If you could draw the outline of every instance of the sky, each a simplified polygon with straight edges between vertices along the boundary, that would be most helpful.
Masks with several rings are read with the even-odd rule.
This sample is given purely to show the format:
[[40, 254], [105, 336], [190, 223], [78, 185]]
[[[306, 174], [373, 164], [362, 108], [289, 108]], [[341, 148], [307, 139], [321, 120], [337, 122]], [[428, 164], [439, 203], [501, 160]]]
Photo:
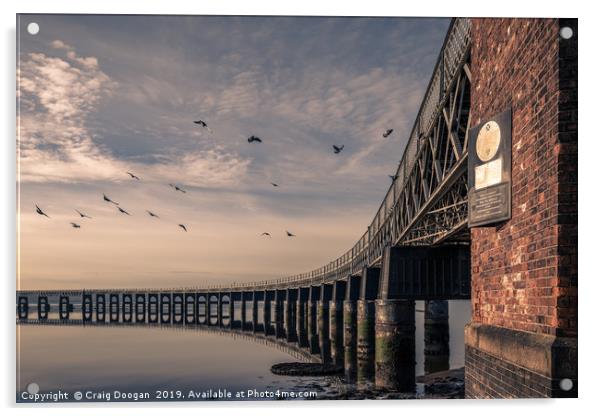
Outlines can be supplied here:
[[[17, 106], [18, 114], [18, 289], [196, 286], [277, 278], [313, 270], [343, 254], [362, 236], [381, 203], [396, 170], [449, 24], [449, 19], [190, 16], [21, 15], [18, 30]], [[26, 31], [29, 22], [39, 23], [40, 32], [33, 36]], [[105, 194], [131, 215], [120, 213], [115, 205], [102, 200]], [[261, 137], [263, 143], [247, 143], [250, 135]], [[332, 145], [345, 145], [341, 153], [333, 154]], [[202, 118], [211, 130], [192, 123]], [[381, 137], [387, 127], [395, 130], [388, 138]], [[50, 218], [36, 214], [36, 203]], [[175, 191], [169, 184], [179, 185], [186, 193]], [[93, 218], [80, 218], [75, 208]], [[132, 179], [126, 172], [133, 172], [141, 180]], [[146, 209], [156, 213], [159, 218], [148, 216]]]

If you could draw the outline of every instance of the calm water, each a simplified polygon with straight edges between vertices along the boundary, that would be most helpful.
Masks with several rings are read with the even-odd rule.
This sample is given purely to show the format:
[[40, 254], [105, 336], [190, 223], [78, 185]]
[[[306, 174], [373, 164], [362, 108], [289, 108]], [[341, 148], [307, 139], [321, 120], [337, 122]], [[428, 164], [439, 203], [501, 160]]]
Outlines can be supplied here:
[[[158, 393], [163, 400], [170, 398], [196, 400], [207, 399], [201, 395], [209, 390], [230, 391], [234, 400], [237, 392], [270, 392], [275, 397], [264, 397], [253, 394], [251, 399], [279, 399], [275, 393], [314, 392], [319, 397], [336, 388], [337, 382], [332, 378], [275, 376], [269, 370], [275, 363], [315, 360], [300, 355], [296, 347], [287, 345], [284, 341], [267, 341], [261, 337], [257, 339], [232, 333], [170, 327], [134, 326], [53, 326], [25, 324], [17, 326], [17, 400], [24, 401], [20, 393], [31, 390], [31, 383], [37, 384], [40, 392], [68, 392], [71, 401], [74, 392], [100, 392], [148, 393], [150, 397], [139, 397], [144, 400], [155, 400]], [[464, 367], [463, 327], [470, 320], [470, 301], [449, 301], [450, 327], [450, 368]], [[424, 313], [416, 312], [416, 375], [424, 374]], [[423, 302], [416, 302], [416, 310], [424, 310]], [[187, 397], [191, 391], [201, 396]], [[104, 401], [107, 397], [101, 396], [95, 399]], [[134, 396], [120, 399], [132, 400]]]

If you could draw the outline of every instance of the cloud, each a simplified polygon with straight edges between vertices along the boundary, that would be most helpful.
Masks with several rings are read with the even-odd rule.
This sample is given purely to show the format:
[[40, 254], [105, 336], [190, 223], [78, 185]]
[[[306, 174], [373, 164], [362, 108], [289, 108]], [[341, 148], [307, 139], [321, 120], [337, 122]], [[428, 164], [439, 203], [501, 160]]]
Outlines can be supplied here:
[[55, 40], [51, 42], [51, 46], [56, 49], [60, 49], [71, 50], [74, 49], [69, 45], [60, 40]]
[[[18, 133], [20, 157], [20, 177], [22, 181], [45, 181], [49, 180], [68, 181], [87, 179], [112, 178], [119, 169], [118, 164], [105, 154], [94, 142], [94, 134], [87, 126], [88, 117], [96, 108], [100, 100], [115, 88], [115, 83], [96, 66], [90, 65], [90, 58], [80, 58], [68, 51], [66, 59], [48, 56], [42, 53], [31, 53], [21, 58], [18, 73], [19, 99], [19, 128]], [[66, 45], [59, 41], [54, 41], [52, 45], [65, 49]]]
[[185, 184], [202, 186], [220, 186], [233, 182], [234, 178], [244, 174], [249, 162], [219, 147], [193, 152], [175, 150], [157, 157], [153, 165], [122, 160], [111, 153], [102, 143], [101, 129], [106, 132], [104, 127], [91, 127], [101, 102], [115, 93], [119, 85], [100, 69], [97, 57], [80, 57], [72, 47], [59, 40], [54, 40], [51, 46], [67, 51], [64, 58], [49, 56], [42, 53], [30, 53], [21, 58], [18, 73], [19, 91], [19, 157], [21, 182], [74, 182], [123, 180], [125, 170], [134, 170], [146, 173], [148, 178], [163, 182], [186, 178]]

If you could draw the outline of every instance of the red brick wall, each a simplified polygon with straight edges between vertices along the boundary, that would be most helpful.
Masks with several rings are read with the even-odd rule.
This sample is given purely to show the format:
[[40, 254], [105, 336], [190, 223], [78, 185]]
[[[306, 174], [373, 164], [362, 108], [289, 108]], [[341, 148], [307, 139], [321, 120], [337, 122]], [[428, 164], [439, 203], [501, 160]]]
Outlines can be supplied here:
[[560, 336], [577, 336], [577, 112], [576, 37], [567, 41], [559, 38], [559, 29], [563, 22], [556, 19], [472, 19], [472, 80], [471, 89], [472, 126], [512, 105], [513, 112], [512, 175], [512, 219], [497, 226], [471, 229], [473, 322]]

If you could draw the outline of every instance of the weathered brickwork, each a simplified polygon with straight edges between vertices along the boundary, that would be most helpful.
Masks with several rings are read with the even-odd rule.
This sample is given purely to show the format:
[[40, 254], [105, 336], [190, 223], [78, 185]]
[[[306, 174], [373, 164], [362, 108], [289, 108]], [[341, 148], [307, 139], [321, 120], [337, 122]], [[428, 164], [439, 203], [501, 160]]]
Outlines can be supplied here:
[[512, 364], [480, 350], [467, 346], [465, 353], [465, 374], [466, 398], [523, 398], [527, 397], [534, 398], [550, 397], [552, 393], [552, 380], [527, 369]]
[[[512, 154], [512, 219], [496, 226], [471, 229], [472, 291], [472, 325], [479, 324], [576, 341], [577, 334], [577, 21], [569, 19], [472, 19], [471, 108], [473, 126], [511, 106], [513, 111]], [[546, 369], [549, 377], [467, 345], [466, 357], [467, 397], [531, 397], [557, 395], [558, 389], [551, 389], [550, 374], [557, 374], [555, 368]], [[560, 27], [571, 26], [575, 34], [570, 40], [560, 39]], [[574, 369], [562, 369], [563, 376], [576, 377], [576, 352]]]
[[[560, 22], [556, 19], [473, 19], [472, 72], [472, 126], [512, 105], [513, 110], [512, 219], [496, 227], [477, 228], [472, 230], [472, 287], [473, 321], [520, 330], [562, 336], [577, 336], [577, 145], [576, 58], [569, 45], [577, 40], [562, 41], [559, 36]], [[561, 58], [560, 51], [569, 56]]]

